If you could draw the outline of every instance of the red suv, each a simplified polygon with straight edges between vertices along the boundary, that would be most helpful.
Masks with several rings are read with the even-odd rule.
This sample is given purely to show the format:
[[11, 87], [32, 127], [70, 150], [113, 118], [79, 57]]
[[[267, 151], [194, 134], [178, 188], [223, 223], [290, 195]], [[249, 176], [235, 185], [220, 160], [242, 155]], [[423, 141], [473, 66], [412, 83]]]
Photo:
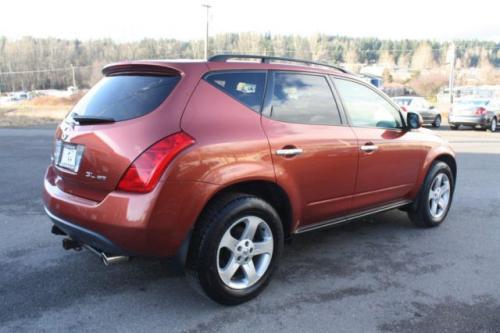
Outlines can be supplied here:
[[395, 208], [405, 209], [418, 227], [437, 227], [445, 218], [451, 205], [457, 170], [454, 153], [448, 144], [430, 131], [421, 128], [422, 118], [411, 112], [403, 117], [398, 107], [383, 93], [341, 68], [294, 59], [241, 55], [218, 55], [205, 62], [140, 61], [112, 64], [103, 69], [104, 78], [83, 97], [56, 130], [52, 162], [46, 172], [43, 195], [46, 211], [53, 223], [52, 233], [66, 236], [62, 242], [65, 249], [87, 249], [99, 255], [106, 264], [125, 260], [132, 256], [178, 257], [210, 297], [223, 304], [236, 304], [251, 299], [264, 289], [278, 264], [285, 240], [301, 233], [340, 224], [364, 216]]

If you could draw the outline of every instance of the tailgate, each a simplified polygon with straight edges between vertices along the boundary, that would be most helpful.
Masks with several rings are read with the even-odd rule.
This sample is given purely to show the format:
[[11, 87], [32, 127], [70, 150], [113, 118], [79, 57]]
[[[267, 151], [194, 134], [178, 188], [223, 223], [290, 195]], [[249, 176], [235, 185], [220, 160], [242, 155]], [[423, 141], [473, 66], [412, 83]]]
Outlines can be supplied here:
[[167, 68], [161, 73], [155, 67], [156, 72], [144, 72], [144, 66], [138, 66], [135, 72], [133, 66], [128, 66], [126, 74], [116, 70], [102, 80], [84, 96], [57, 129], [54, 150], [53, 163], [56, 176], [53, 181], [62, 191], [99, 202], [110, 192], [115, 190], [121, 178], [133, 161], [150, 146], [167, 136], [180, 130], [180, 120], [185, 100], [176, 100], [174, 95], [180, 80], [180, 75]]

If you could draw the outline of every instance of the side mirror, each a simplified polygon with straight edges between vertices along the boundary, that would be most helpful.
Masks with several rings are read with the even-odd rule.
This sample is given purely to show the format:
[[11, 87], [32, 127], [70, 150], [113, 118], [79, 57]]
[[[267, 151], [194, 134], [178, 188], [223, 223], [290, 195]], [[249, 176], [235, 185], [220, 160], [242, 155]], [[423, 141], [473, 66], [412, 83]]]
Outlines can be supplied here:
[[429, 108], [429, 110], [431, 110], [435, 109], [435, 106], [431, 105]]
[[422, 127], [423, 125], [423, 119], [421, 115], [417, 113], [412, 112], [408, 112], [407, 115], [407, 127], [410, 129], [417, 129]]

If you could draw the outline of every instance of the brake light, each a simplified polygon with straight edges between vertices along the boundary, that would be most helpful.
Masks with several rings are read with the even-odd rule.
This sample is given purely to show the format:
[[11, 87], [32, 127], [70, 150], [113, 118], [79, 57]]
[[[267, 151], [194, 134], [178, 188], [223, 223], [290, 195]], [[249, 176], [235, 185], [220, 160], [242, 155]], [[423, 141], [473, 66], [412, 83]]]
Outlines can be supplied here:
[[478, 107], [475, 112], [476, 115], [483, 115], [487, 113], [487, 110], [483, 107]]
[[122, 191], [144, 193], [152, 191], [158, 182], [165, 169], [174, 158], [183, 150], [192, 145], [196, 141], [190, 136], [184, 132], [180, 132], [169, 136], [157, 142], [141, 154], [131, 165], [123, 176], [118, 185], [117, 189]]

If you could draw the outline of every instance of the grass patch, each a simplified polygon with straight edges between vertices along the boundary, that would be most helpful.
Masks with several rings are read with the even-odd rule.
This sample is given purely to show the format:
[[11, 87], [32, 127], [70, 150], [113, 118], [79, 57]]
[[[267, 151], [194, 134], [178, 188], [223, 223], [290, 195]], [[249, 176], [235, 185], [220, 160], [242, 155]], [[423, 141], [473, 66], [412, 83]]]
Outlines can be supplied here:
[[59, 123], [84, 94], [82, 93], [67, 97], [40, 96], [22, 103], [5, 106], [0, 106], [0, 127], [26, 127], [39, 125]]

